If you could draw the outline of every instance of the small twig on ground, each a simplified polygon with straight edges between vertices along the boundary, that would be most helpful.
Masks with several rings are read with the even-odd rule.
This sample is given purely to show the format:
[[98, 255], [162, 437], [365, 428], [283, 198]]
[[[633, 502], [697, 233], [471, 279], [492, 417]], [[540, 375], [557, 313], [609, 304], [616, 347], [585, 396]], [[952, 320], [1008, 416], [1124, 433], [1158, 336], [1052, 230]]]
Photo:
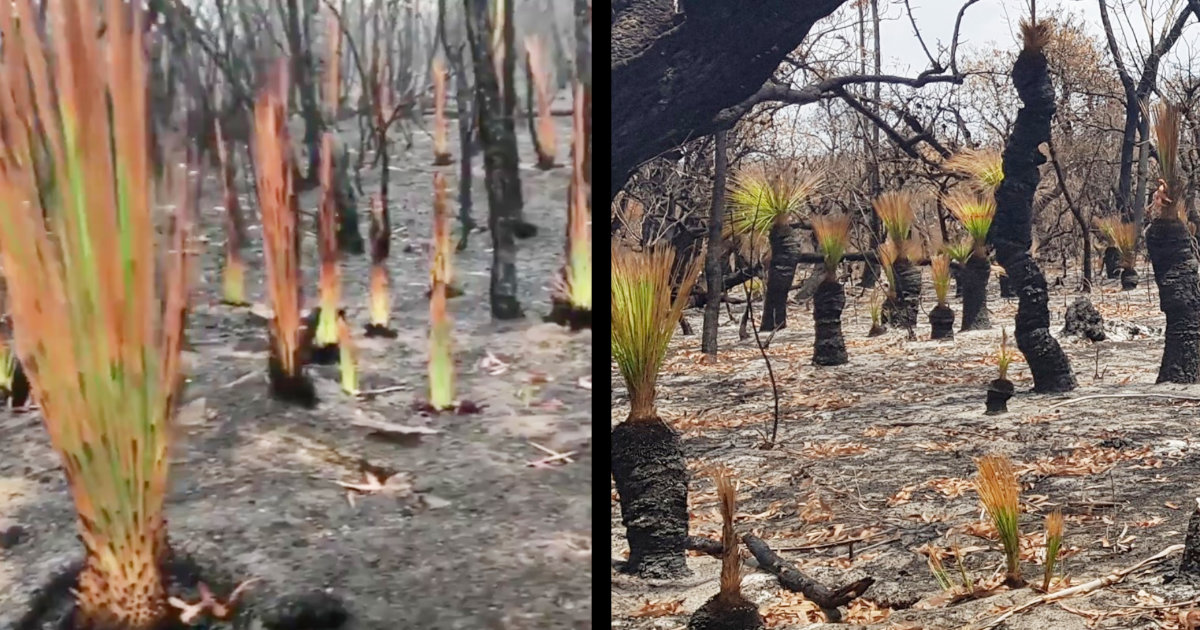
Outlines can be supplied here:
[[362, 390], [358, 392], [357, 397], [362, 398], [372, 397], [380, 395], [409, 389], [409, 385], [396, 385], [370, 390]]
[[228, 389], [249, 381], [255, 377], [261, 375], [266, 376], [265, 372], [258, 370], [246, 374], [238, 378], [233, 381], [222, 386], [223, 389]]
[[1084, 396], [1067, 400], [1053, 405], [1044, 410], [1048, 411], [1087, 400], [1113, 398], [1161, 398], [1186, 401], [1195, 401], [1200, 402], [1200, 397], [1173, 394], [1157, 393], [1117, 393], [1113, 394], [1100, 394]]
[[978, 627], [968, 626], [977, 630], [987, 630], [998, 626], [1014, 615], [1044, 603], [1057, 601], [1076, 596], [1087, 594], [1120, 582], [1127, 576], [1148, 565], [1162, 560], [1184, 549], [1184, 544], [1175, 544], [1127, 568], [1116, 571], [1097, 579], [1058, 591], [1039, 596], [1009, 610]]
[[560, 462], [564, 464], [574, 463], [572, 456], [576, 455], [576, 451], [559, 452], [531, 441], [529, 444], [549, 455], [549, 457], [534, 461], [527, 462], [527, 466], [537, 468], [549, 468], [551, 463]]

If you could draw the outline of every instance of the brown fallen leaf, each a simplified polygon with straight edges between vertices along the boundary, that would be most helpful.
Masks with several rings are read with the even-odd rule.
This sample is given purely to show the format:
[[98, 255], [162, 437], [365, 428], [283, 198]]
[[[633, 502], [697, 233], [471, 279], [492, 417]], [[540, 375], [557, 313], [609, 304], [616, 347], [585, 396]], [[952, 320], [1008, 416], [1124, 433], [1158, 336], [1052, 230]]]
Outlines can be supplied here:
[[658, 617], [681, 615], [684, 613], [683, 605], [684, 599], [675, 599], [653, 600], [647, 599], [638, 607], [628, 613], [629, 616], [635, 618]]

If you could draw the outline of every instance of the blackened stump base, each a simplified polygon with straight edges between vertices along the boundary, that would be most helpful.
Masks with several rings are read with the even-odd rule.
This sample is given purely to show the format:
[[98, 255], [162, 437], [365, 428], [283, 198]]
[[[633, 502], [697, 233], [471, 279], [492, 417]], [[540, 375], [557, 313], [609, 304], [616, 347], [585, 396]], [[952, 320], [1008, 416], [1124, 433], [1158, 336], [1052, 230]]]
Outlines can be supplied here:
[[365, 327], [365, 336], [369, 338], [385, 338], [394, 339], [398, 337], [398, 331], [379, 324], [367, 324]]
[[1103, 255], [1103, 263], [1105, 275], [1109, 279], [1115, 279], [1119, 278], [1121, 274], [1120, 261], [1120, 252], [1115, 246], [1109, 246], [1105, 248]]
[[946, 305], [939, 305], [930, 311], [929, 316], [931, 327], [931, 340], [953, 339], [954, 335], [954, 311]]
[[1011, 280], [1008, 275], [1000, 275], [999, 280], [1000, 296], [1007, 299], [1010, 298], [1018, 297], [1013, 288]]
[[1157, 219], [1151, 222], [1146, 232], [1146, 244], [1159, 292], [1160, 308], [1166, 316], [1166, 325], [1164, 349], [1157, 382], [1196, 383], [1200, 374], [1200, 283], [1197, 279], [1198, 264], [1192, 249], [1192, 237], [1184, 222]]
[[995, 415], [1007, 413], [1007, 402], [1014, 394], [1014, 384], [1006, 379], [994, 379], [988, 386], [986, 402], [986, 415]]
[[1104, 330], [1102, 316], [1087, 297], [1078, 297], [1072, 305], [1068, 307], [1065, 317], [1065, 323], [1062, 333], [1066, 335], [1075, 335], [1082, 336], [1093, 342], [1106, 340], [1106, 334]]
[[293, 376], [284, 372], [282, 364], [275, 355], [272, 344], [272, 350], [268, 358], [268, 373], [271, 395], [278, 400], [311, 409], [316, 407], [318, 400], [314, 384], [304, 371], [303, 366], [298, 367], [299, 373]]
[[1138, 275], [1135, 269], [1129, 268], [1123, 268], [1120, 273], [1121, 285], [1122, 291], [1128, 291], [1136, 289], [1139, 281]]
[[15, 365], [9, 398], [13, 409], [19, 409], [25, 407], [28, 403], [30, 395], [31, 386], [22, 364], [19, 360], [15, 360]]
[[573, 331], [592, 328], [592, 313], [590, 309], [580, 309], [575, 307], [567, 301], [557, 298], [552, 298], [552, 309], [545, 321], [567, 327]]
[[687, 626], [688, 630], [758, 630], [766, 627], [756, 605], [739, 594], [717, 594], [693, 613]]
[[1190, 517], [1186, 534], [1182, 559], [1175, 578], [1184, 578], [1193, 583], [1200, 582], [1200, 507], [1194, 508]]
[[868, 337], [875, 337], [883, 335], [887, 331], [886, 327], [880, 324], [873, 324], [869, 330], [867, 334]]
[[820, 366], [833, 366], [848, 363], [848, 358], [841, 327], [841, 317], [845, 302], [844, 290], [841, 284], [835, 280], [825, 280], [817, 288], [813, 298], [813, 314], [815, 325], [815, 338], [812, 364]]
[[987, 287], [990, 276], [991, 266], [987, 258], [971, 256], [968, 260], [959, 274], [959, 285], [962, 289], [963, 309], [961, 331], [980, 330], [990, 329], [990, 316], [987, 306]]
[[678, 435], [660, 419], [622, 422], [612, 430], [612, 473], [618, 493], [630, 554], [625, 571], [646, 578], [676, 578], [690, 574], [684, 554], [688, 526], [687, 493], [688, 474]]

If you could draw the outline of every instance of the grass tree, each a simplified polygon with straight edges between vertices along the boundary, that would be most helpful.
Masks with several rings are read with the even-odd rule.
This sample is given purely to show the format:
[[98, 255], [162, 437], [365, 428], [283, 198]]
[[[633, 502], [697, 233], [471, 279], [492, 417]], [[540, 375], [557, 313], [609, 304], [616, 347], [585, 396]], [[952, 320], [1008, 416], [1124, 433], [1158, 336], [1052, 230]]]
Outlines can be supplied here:
[[987, 235], [995, 214], [996, 206], [991, 192], [966, 191], [960, 188], [945, 196], [943, 201], [950, 212], [962, 225], [970, 240], [970, 252], [959, 274], [959, 286], [962, 291], [963, 302], [962, 331], [990, 329], [990, 318], [987, 306], [987, 289], [991, 268], [988, 254]]
[[169, 168], [175, 211], [170, 243], [156, 247], [155, 206], [167, 196], [156, 198], [149, 129], [147, 74], [144, 59], [144, 18], [140, 5], [108, 0], [103, 11], [104, 38], [94, 37], [102, 20], [94, 3], [53, 2], [43, 6], [48, 43], [42, 35], [36, 7], [26, 0], [0, 6], [0, 31], [6, 44], [3, 68], [6, 89], [0, 92], [0, 122], [7, 132], [0, 153], [0, 243], [17, 351], [26, 370], [54, 449], [58, 452], [74, 503], [85, 559], [74, 586], [75, 610], [66, 627], [146, 630], [170, 623], [164, 566], [170, 555], [164, 510], [168, 481], [171, 424], [180, 385], [180, 352], [187, 309], [190, 247], [186, 168]]
[[1020, 573], [1020, 535], [1019, 526], [1020, 506], [1019, 501], [1020, 485], [1010, 459], [1001, 455], [987, 455], [976, 460], [978, 472], [974, 483], [982, 504], [998, 534], [1005, 554], [1005, 584], [1013, 588], [1024, 586], [1025, 582]]
[[683, 550], [688, 528], [687, 488], [688, 474], [678, 435], [656, 414], [655, 402], [657, 377], [668, 345], [700, 269], [701, 256], [683, 271], [679, 287], [671, 287], [672, 271], [676, 264], [676, 253], [667, 245], [661, 243], [639, 253], [613, 245], [611, 252], [611, 343], [613, 359], [627, 386], [630, 403], [629, 417], [612, 430], [611, 465], [630, 551], [627, 571], [645, 577], [674, 577], [688, 573]]
[[[818, 176], [803, 173], [796, 164], [755, 164], [730, 176], [730, 187], [726, 197], [730, 215], [725, 222], [731, 234], [750, 243], [757, 256], [770, 256], [762, 318], [760, 330], [766, 332], [785, 328], [787, 299], [801, 253], [800, 241], [791, 223], [795, 215], [813, 195], [819, 182]], [[758, 245], [765, 237], [766, 247]]]
[[312, 382], [305, 372], [301, 348], [301, 317], [302, 297], [299, 266], [300, 241], [298, 204], [293, 189], [293, 167], [291, 161], [291, 147], [286, 124], [287, 119], [288, 81], [285, 63], [280, 63], [275, 66], [255, 105], [254, 134], [254, 158], [260, 209], [263, 225], [264, 255], [269, 295], [273, 312], [269, 324], [271, 347], [268, 364], [271, 392], [276, 398], [310, 407], [317, 403], [317, 396]]
[[1128, 291], [1137, 288], [1138, 278], [1135, 268], [1136, 260], [1136, 225], [1132, 222], [1122, 221], [1120, 217], [1113, 216], [1096, 219], [1096, 223], [1101, 232], [1110, 245], [1106, 252], [1107, 257], [1109, 251], [1115, 252], [1115, 272], [1112, 277], [1120, 277], [1122, 290]]
[[568, 211], [566, 253], [566, 263], [556, 281], [552, 299], [553, 305], [549, 320], [575, 329], [590, 328], [592, 305], [592, 264], [590, 186], [587, 180], [586, 169], [588, 147], [584, 93], [582, 84], [577, 83], [575, 89], [572, 132], [572, 177], [568, 189]]
[[452, 248], [450, 243], [449, 218], [446, 202], [446, 181], [440, 172], [434, 172], [434, 201], [431, 276], [429, 358], [429, 404], [436, 411], [448, 410], [454, 408], [454, 371], [452, 349], [452, 326], [447, 310], [447, 291], [451, 265]]
[[973, 244], [972, 240], [969, 236], [956, 242], [944, 244], [943, 249], [950, 259], [952, 263], [952, 275], [955, 280], [955, 297], [961, 297], [962, 293], [962, 275], [966, 263], [972, 254], [973, 248]]
[[1178, 163], [1180, 112], [1177, 108], [1163, 103], [1157, 109], [1154, 128], [1157, 139], [1157, 152], [1160, 175], [1159, 187], [1154, 196], [1155, 213], [1146, 231], [1146, 246], [1159, 292], [1160, 306], [1166, 317], [1165, 341], [1157, 382], [1194, 383], [1200, 378], [1200, 285], [1197, 281], [1198, 264], [1184, 209], [1184, 198], [1188, 192]]
[[433, 59], [431, 71], [434, 89], [434, 111], [433, 136], [434, 166], [450, 165], [453, 161], [448, 146], [448, 125], [446, 116], [447, 86], [448, 73], [446, 67], [445, 60], [439, 55]]
[[937, 301], [936, 306], [929, 312], [929, 318], [931, 325], [931, 339], [953, 339], [953, 334], [954, 313], [947, 303], [950, 278], [950, 259], [946, 253], [938, 253], [931, 258], [931, 267], [933, 286]]
[[812, 361], [814, 365], [841, 365], [847, 363], [848, 359], [841, 326], [841, 318], [845, 303], [844, 288], [838, 280], [837, 271], [848, 245], [850, 220], [847, 214], [813, 217], [812, 224], [824, 262], [824, 277], [814, 293], [813, 302], [813, 315], [815, 323], [815, 341]]
[[761, 630], [765, 625], [756, 605], [741, 594], [741, 558], [734, 523], [736, 500], [736, 491], [728, 470], [721, 466], [714, 475], [722, 520], [721, 556], [722, 562], [719, 584], [719, 592], [693, 613], [687, 626], [688, 630]]
[[387, 263], [390, 247], [390, 235], [389, 218], [383, 207], [383, 203], [377, 196], [372, 196], [370, 210], [371, 219], [369, 232], [371, 263], [368, 292], [368, 307], [369, 321], [365, 329], [365, 337], [397, 338], [399, 332], [389, 326], [391, 305], [390, 280]]
[[1015, 342], [1027, 361], [1037, 392], [1065, 392], [1076, 388], [1076, 382], [1068, 359], [1057, 341], [1050, 332], [1049, 299], [1046, 279], [1031, 252], [1033, 200], [1041, 175], [1038, 167], [1047, 160], [1039, 147], [1050, 140], [1050, 126], [1056, 107], [1045, 49], [1051, 38], [1051, 25], [1044, 21], [1035, 23], [1025, 22], [1022, 26], [1023, 49], [1017, 55], [1012, 72], [1013, 84], [1023, 105], [1018, 112], [1003, 153], [1003, 179], [995, 192], [996, 210], [988, 235], [998, 263], [1003, 267], [1019, 299], [1014, 331]]
[[319, 305], [310, 315], [308, 327], [313, 332], [309, 343], [312, 362], [322, 364], [332, 364], [337, 362], [340, 355], [338, 344], [340, 336], [338, 320], [342, 315], [340, 308], [341, 285], [337, 233], [337, 212], [332, 172], [333, 135], [327, 132], [323, 135], [320, 168], [321, 199], [318, 214], [319, 285]]
[[896, 252], [889, 279], [892, 287], [889, 301], [884, 305], [884, 319], [886, 323], [905, 329], [911, 334], [916, 325], [917, 312], [919, 307], [921, 286], [921, 267], [913, 263], [919, 255], [920, 246], [911, 238], [915, 219], [912, 194], [901, 191], [890, 191], [882, 194], [873, 201], [873, 206], [885, 229], [888, 242], [892, 243]]

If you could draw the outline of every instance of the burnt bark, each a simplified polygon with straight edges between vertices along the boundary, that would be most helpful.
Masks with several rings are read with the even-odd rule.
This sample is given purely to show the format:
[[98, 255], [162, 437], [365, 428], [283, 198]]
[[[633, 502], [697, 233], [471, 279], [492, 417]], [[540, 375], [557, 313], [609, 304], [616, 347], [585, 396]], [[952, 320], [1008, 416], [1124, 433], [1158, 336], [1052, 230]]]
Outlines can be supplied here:
[[785, 221], [774, 223], [770, 231], [769, 240], [771, 252], [771, 259], [764, 292], [763, 318], [759, 328], [760, 332], [769, 332], [781, 329], [786, 327], [786, 318], [787, 298], [792, 285], [801, 250], [801, 244], [793, 227]]
[[826, 279], [818, 287], [813, 299], [813, 314], [815, 325], [815, 337], [812, 363], [819, 366], [834, 366], [848, 363], [848, 358], [841, 326], [841, 318], [845, 303], [845, 295], [843, 286], [835, 279]]
[[1159, 291], [1160, 307], [1166, 317], [1166, 327], [1164, 348], [1157, 382], [1195, 383], [1200, 375], [1200, 283], [1197, 279], [1198, 266], [1192, 243], [1192, 237], [1184, 222], [1159, 218], [1151, 222], [1146, 232], [1146, 245]]
[[991, 329], [990, 314], [987, 307], [987, 287], [990, 276], [991, 266], [988, 260], [983, 257], [971, 256], [958, 274], [958, 284], [962, 291], [963, 309], [961, 331], [982, 330]]
[[1138, 275], [1135, 269], [1129, 267], [1121, 268], [1120, 274], [1121, 286], [1122, 291], [1130, 291], [1136, 289], [1139, 281]]
[[472, 55], [475, 80], [475, 99], [484, 158], [485, 178], [489, 207], [488, 226], [492, 236], [493, 256], [489, 294], [492, 317], [500, 320], [517, 319], [524, 316], [517, 296], [516, 239], [524, 226], [518, 169], [518, 159], [513, 120], [507, 115], [493, 63], [489, 35], [491, 31], [488, 0], [466, 0], [466, 24]]
[[646, 160], [684, 142], [687, 138], [709, 135], [722, 126], [715, 120], [720, 111], [750, 98], [771, 77], [781, 61], [803, 41], [814, 23], [832, 13], [847, 0], [812, 0], [804, 3], [791, 0], [764, 0], [751, 3], [687, 2], [678, 13], [672, 0], [629, 0], [612, 4], [611, 20], [612, 156], [610, 198], [623, 188], [632, 172]]
[[335, 203], [337, 210], [337, 238], [339, 251], [351, 255], [361, 255], [365, 253], [365, 244], [359, 226], [359, 220], [356, 195], [349, 174], [350, 159], [347, 147], [343, 147], [335, 161], [334, 176], [334, 187]]
[[917, 324], [917, 315], [919, 307], [921, 287], [921, 271], [920, 267], [907, 260], [897, 260], [893, 267], [897, 286], [894, 289], [894, 297], [890, 296], [884, 305], [883, 322], [891, 326], [907, 330], [911, 338], [914, 334], [914, 330]]
[[1193, 511], [1190, 517], [1186, 534], [1182, 559], [1175, 577], [1183, 577], [1192, 582], [1200, 581], [1200, 504]]
[[763, 619], [758, 611], [758, 607], [739, 593], [718, 593], [693, 613], [687, 626], [688, 630], [758, 630], [765, 627]]
[[996, 379], [989, 383], [986, 395], [986, 415], [995, 415], [1007, 413], [1007, 401], [1014, 395], [1014, 384], [1006, 379]]
[[1026, 48], [1019, 53], [1011, 74], [1018, 95], [1024, 105], [1019, 111], [1011, 134], [1003, 152], [1004, 179], [995, 193], [996, 213], [987, 237], [1019, 298], [1014, 334], [1019, 349], [1025, 356], [1034, 380], [1034, 392], [1065, 392], [1076, 388], [1076, 382], [1067, 357], [1049, 330], [1049, 298], [1045, 277], [1030, 254], [1033, 198], [1040, 179], [1039, 166], [1047, 161], [1038, 146], [1050, 140], [1050, 126], [1056, 107], [1044, 50]]
[[1114, 279], [1119, 278], [1121, 273], [1120, 260], [1121, 256], [1119, 250], [1114, 246], [1109, 245], [1105, 249], [1103, 255], [1103, 261], [1104, 273], [1108, 279]]
[[954, 335], [953, 324], [954, 326], [954, 311], [948, 306], [943, 304], [937, 306], [929, 312], [929, 317], [931, 328], [931, 339], [935, 340], [948, 339], [953, 339]]
[[707, 289], [706, 295], [712, 297], [705, 305], [702, 336], [702, 351], [711, 356], [716, 356], [718, 347], [717, 339], [720, 310], [720, 297], [724, 292], [723, 267], [721, 263], [721, 236], [724, 212], [724, 193], [726, 185], [727, 158], [726, 153], [726, 131], [718, 131], [715, 135], [715, 171], [713, 187], [713, 195], [708, 226], [709, 230], [704, 272]]
[[[320, 138], [323, 131], [323, 123], [317, 97], [314, 65], [312, 60], [311, 47], [305, 36], [307, 32], [308, 20], [311, 13], [308, 8], [299, 8], [297, 0], [286, 0], [286, 34], [292, 65], [291, 74], [300, 98], [302, 116], [305, 124], [304, 143], [308, 151], [308, 169], [302, 181], [297, 183], [309, 187], [316, 185], [320, 160]], [[302, 19], [305, 33], [302, 35]]]
[[688, 526], [687, 493], [688, 474], [678, 435], [660, 419], [621, 422], [612, 431], [612, 472], [620, 501], [622, 519], [631, 553], [625, 571], [642, 577], [659, 578], [673, 578], [689, 574], [684, 555]]
[[800, 593], [820, 607], [830, 623], [840, 622], [841, 616], [839, 609], [865, 593], [875, 580], [868, 577], [836, 589], [831, 589], [808, 577], [792, 564], [783, 559], [776, 553], [761, 539], [751, 534], [745, 534], [742, 539], [763, 570], [776, 576], [781, 586], [790, 591]]
[[1106, 340], [1106, 334], [1104, 330], [1102, 316], [1087, 297], [1079, 297], [1069, 306], [1065, 315], [1064, 335], [1080, 335], [1093, 342]]

